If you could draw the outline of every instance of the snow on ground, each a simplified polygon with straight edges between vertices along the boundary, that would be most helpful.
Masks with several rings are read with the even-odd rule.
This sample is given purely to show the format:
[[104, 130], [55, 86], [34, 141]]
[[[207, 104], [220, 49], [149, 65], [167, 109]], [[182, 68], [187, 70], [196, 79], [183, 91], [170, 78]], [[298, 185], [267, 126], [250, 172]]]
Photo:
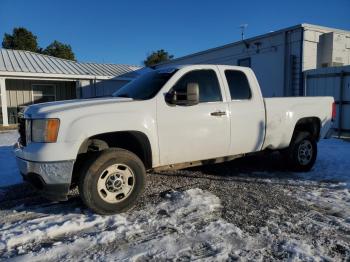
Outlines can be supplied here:
[[[195, 247], [198, 253], [196, 257], [200, 258], [203, 253], [209, 252], [219, 256], [226, 255], [227, 249], [223, 246], [215, 246], [223, 242], [214, 240], [222, 234], [229, 234], [231, 239], [241, 239], [241, 233], [239, 229], [215, 218], [221, 207], [218, 198], [199, 189], [192, 189], [183, 193], [175, 192], [167, 194], [167, 200], [157, 206], [150, 206], [143, 211], [132, 213], [127, 215], [102, 216], [91, 214], [62, 214], [45, 217], [45, 220], [38, 218], [24, 223], [20, 221], [14, 224], [4, 225], [0, 231], [1, 235], [0, 252], [8, 252], [14, 249], [19, 253], [30, 250], [35, 248], [36, 243], [45, 241], [50, 244], [48, 248], [41, 248], [38, 252], [30, 253], [18, 259], [28, 262], [28, 259], [41, 261], [47, 259], [68, 260], [75, 259], [84, 260], [93, 260], [103, 255], [104, 260], [109, 260], [116, 257], [120, 259], [130, 258], [165, 257], [172, 258], [186, 256], [193, 243], [197, 243]], [[117, 242], [118, 246], [110, 254], [108, 249], [100, 249], [100, 245], [105, 245], [111, 242]], [[240, 245], [240, 241], [231, 243], [233, 245]], [[61, 238], [65, 239], [63, 244]], [[86, 232], [81, 235], [81, 231]], [[80, 234], [76, 235], [79, 230]]]
[[315, 166], [311, 172], [306, 173], [302, 174], [302, 178], [310, 180], [324, 182], [344, 182], [344, 186], [350, 187], [350, 142], [345, 142], [344, 140], [336, 139], [322, 139], [318, 144], [318, 155]]
[[[199, 259], [209, 261], [222, 261], [230, 259], [261, 260], [267, 257], [273, 253], [275, 259], [287, 258], [307, 261], [327, 259], [322, 245], [309, 239], [302, 239], [296, 234], [285, 234], [280, 225], [274, 225], [272, 221], [268, 227], [261, 228], [258, 234], [250, 234], [220, 218], [221, 206], [219, 199], [211, 193], [198, 189], [191, 189], [183, 192], [174, 191], [167, 194], [164, 201], [158, 205], [149, 205], [143, 210], [125, 214], [110, 216], [101, 216], [89, 213], [81, 214], [80, 209], [72, 212], [36, 218], [24, 222], [20, 221], [15, 223], [2, 225], [0, 232], [0, 253], [4, 258], [17, 254], [16, 261], [68, 261], [75, 260], [84, 261], [97, 260], [110, 261], [121, 260], [136, 261], [169, 259], [178, 261]], [[320, 230], [328, 231], [322, 228], [326, 223], [319, 225], [307, 218], [299, 222], [309, 226], [318, 226]], [[288, 227], [292, 232], [294, 226], [287, 222], [283, 227]]]
[[3, 131], [5, 132], [0, 132], [0, 146], [13, 146], [13, 144], [17, 141], [19, 136], [17, 131]]
[[300, 200], [312, 205], [327, 208], [331, 214], [336, 214], [342, 217], [350, 223], [350, 143], [340, 139], [331, 138], [333, 139], [322, 139], [318, 144], [318, 155], [315, 165], [311, 171], [306, 173], [297, 173], [293, 174], [293, 178], [286, 181], [279, 176], [267, 179], [263, 176], [272, 174], [269, 172], [258, 172], [261, 176], [259, 180], [265, 182], [268, 180], [272, 183], [281, 183], [281, 182], [298, 186], [294, 191], [288, 193], [295, 196]]
[[[223, 206], [221, 200], [214, 194], [206, 190], [195, 188], [180, 192], [176, 191], [169, 192], [159, 204], [148, 203], [143, 209], [112, 216], [101, 216], [90, 213], [79, 204], [58, 204], [52, 203], [29, 206], [22, 205], [4, 211], [8, 217], [0, 222], [0, 258], [9, 258], [20, 261], [32, 260], [36, 261], [55, 260], [63, 261], [76, 260], [166, 260], [186, 260], [197, 259], [210, 261], [230, 259], [257, 260], [301, 260], [306, 261], [350, 259], [350, 143], [336, 139], [320, 141], [317, 162], [312, 171], [307, 173], [287, 175], [280, 171], [256, 172], [255, 176], [243, 175], [233, 179], [245, 179], [248, 187], [256, 183], [269, 183], [273, 186], [278, 184], [286, 194], [310, 207], [308, 212], [287, 213], [279, 207], [267, 211], [272, 214], [265, 225], [251, 231], [240, 228], [222, 218]], [[16, 132], [0, 133], [0, 185], [14, 184], [21, 181], [11, 150], [17, 136]], [[228, 210], [238, 214], [241, 210]]]
[[[311, 205], [327, 208], [332, 214], [342, 217], [350, 224], [350, 142], [346, 142], [338, 139], [331, 139], [327, 140], [321, 140], [319, 144], [318, 157], [315, 166], [310, 173], [297, 174], [307, 181], [304, 187], [298, 189], [299, 192], [294, 192], [300, 200], [305, 201]], [[315, 185], [311, 189], [308, 185]], [[297, 181], [297, 182], [302, 183], [305, 181]]]
[[0, 133], [0, 187], [20, 183], [22, 182], [22, 177], [20, 176], [12, 150], [14, 145], [18, 138], [18, 131], [10, 131], [8, 132], [4, 132]]

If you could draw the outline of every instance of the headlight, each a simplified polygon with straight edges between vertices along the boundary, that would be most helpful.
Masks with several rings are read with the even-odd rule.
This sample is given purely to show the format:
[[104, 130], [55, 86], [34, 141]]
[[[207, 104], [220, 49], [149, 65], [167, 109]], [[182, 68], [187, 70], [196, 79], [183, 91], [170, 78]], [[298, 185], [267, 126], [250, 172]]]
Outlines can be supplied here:
[[31, 126], [32, 130], [32, 137], [31, 141], [34, 142], [45, 142], [52, 143], [57, 141], [58, 132], [60, 123], [58, 119], [33, 119], [32, 122]]

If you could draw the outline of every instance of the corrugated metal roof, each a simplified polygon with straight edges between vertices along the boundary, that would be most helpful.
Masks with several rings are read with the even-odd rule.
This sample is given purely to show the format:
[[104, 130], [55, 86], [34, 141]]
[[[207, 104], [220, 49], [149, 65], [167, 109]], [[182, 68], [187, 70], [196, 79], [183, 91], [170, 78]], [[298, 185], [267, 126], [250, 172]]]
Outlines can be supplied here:
[[122, 76], [133, 77], [133, 72], [141, 68], [142, 67], [131, 65], [115, 64], [83, 63], [40, 54], [28, 51], [5, 49], [0, 49], [0, 72], [36, 73], [47, 74], [79, 75], [98, 76], [111, 77]]

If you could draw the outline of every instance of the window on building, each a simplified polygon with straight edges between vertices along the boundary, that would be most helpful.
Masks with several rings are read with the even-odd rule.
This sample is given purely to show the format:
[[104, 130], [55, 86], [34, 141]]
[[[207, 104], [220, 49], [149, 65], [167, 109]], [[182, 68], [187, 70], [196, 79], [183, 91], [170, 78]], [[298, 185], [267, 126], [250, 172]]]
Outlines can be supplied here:
[[184, 75], [174, 86], [172, 90], [177, 92], [178, 96], [178, 100], [185, 100], [186, 89], [188, 83], [198, 83], [199, 87], [199, 102], [209, 102], [222, 101], [221, 91], [220, 90], [220, 86], [215, 71], [211, 70], [195, 70], [197, 71], [192, 71]]
[[55, 91], [55, 85], [49, 84], [33, 84], [32, 87], [33, 104], [34, 103], [40, 103], [54, 101], [56, 100]]
[[248, 80], [246, 76], [243, 72], [239, 71], [231, 70], [227, 70], [226, 69], [225, 74], [229, 88], [231, 97], [231, 100], [243, 100], [250, 99], [251, 97], [251, 92]]
[[245, 58], [241, 59], [238, 59], [237, 64], [238, 66], [249, 67], [250, 69], [251, 65], [251, 58]]

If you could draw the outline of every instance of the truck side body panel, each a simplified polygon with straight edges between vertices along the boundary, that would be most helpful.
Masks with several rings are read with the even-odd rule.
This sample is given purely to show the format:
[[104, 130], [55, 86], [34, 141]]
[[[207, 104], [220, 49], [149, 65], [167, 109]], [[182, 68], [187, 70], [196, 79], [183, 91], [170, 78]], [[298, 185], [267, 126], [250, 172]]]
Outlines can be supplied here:
[[294, 130], [297, 123], [300, 119], [316, 117], [320, 120], [321, 127], [320, 134], [320, 138], [324, 138], [327, 132], [330, 128], [332, 124], [331, 120], [333, 97], [295, 97], [291, 98], [265, 98], [265, 105], [267, 118], [266, 135], [263, 147], [262, 149], [280, 149], [288, 147], [291, 141]]

